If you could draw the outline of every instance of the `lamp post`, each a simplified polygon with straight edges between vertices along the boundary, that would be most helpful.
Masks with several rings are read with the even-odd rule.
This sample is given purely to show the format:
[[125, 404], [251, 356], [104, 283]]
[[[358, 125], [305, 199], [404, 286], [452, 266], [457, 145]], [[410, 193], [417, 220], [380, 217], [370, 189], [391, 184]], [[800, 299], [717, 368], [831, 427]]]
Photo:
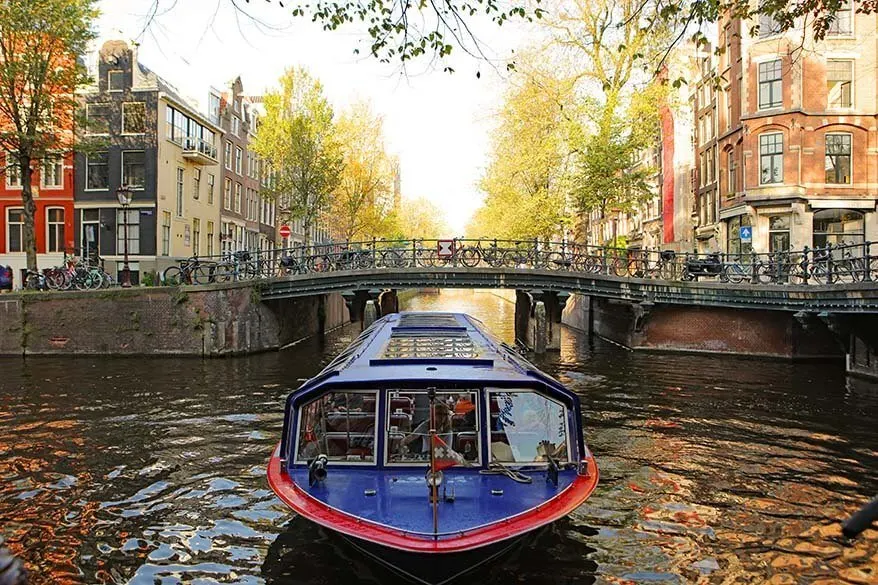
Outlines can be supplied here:
[[123, 211], [124, 224], [124, 242], [123, 249], [124, 259], [123, 268], [121, 274], [121, 286], [124, 288], [131, 288], [130, 271], [128, 253], [128, 208], [132, 201], [132, 192], [130, 188], [126, 186], [118, 187], [116, 194]]

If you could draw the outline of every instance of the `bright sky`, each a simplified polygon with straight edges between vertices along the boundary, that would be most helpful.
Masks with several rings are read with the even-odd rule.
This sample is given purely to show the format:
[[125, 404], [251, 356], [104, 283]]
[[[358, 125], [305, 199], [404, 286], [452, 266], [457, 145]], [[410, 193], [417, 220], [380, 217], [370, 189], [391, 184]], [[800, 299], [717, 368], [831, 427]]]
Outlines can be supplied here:
[[[396, 63], [383, 65], [367, 55], [369, 46], [363, 33], [351, 26], [340, 31], [325, 32], [306, 19], [288, 17], [291, 0], [285, 8], [258, 0], [242, 5], [265, 22], [284, 26], [283, 30], [267, 30], [237, 17], [230, 0], [159, 0], [160, 14], [144, 34], [144, 21], [153, 0], [101, 0], [103, 14], [99, 24], [100, 42], [110, 39], [140, 40], [139, 59], [204, 108], [209, 86], [220, 88], [240, 74], [247, 93], [257, 94], [272, 86], [286, 66], [303, 65], [323, 82], [327, 96], [338, 110], [359, 99], [371, 100], [374, 112], [383, 116], [388, 151], [400, 157], [403, 195], [410, 198], [425, 196], [442, 209], [454, 235], [461, 235], [468, 219], [484, 197], [476, 185], [487, 162], [493, 118], [503, 91], [502, 62], [495, 68], [456, 51], [449, 64], [457, 71], [453, 74], [444, 73], [441, 66], [432, 67], [425, 61], [414, 63], [404, 75]], [[474, 23], [486, 54], [507, 57], [526, 34], [506, 24], [501, 29], [486, 20]], [[220, 8], [211, 27], [210, 22], [218, 1]], [[360, 45], [361, 55], [353, 54]]]

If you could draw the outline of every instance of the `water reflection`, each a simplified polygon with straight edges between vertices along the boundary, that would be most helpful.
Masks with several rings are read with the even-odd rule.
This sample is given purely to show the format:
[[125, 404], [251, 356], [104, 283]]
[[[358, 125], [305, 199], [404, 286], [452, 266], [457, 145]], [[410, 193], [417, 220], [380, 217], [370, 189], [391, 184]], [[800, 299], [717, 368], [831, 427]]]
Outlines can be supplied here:
[[[852, 546], [840, 541], [838, 521], [878, 491], [878, 392], [873, 385], [847, 379], [836, 366], [759, 361], [717, 357], [635, 353], [565, 331], [561, 351], [538, 359], [538, 364], [576, 390], [582, 397], [589, 443], [599, 460], [602, 484], [589, 502], [500, 565], [464, 583], [785, 583], [876, 582], [878, 533], [869, 530]], [[347, 329], [278, 354], [214, 361], [166, 359], [0, 359], [0, 534], [27, 563], [35, 583], [163, 583], [397, 583], [390, 576], [317, 528], [290, 513], [269, 491], [264, 476], [264, 464], [280, 433], [283, 397], [349, 343], [358, 331]], [[408, 301], [411, 308], [471, 311], [507, 341], [512, 339], [514, 304], [488, 293], [445, 291]]]

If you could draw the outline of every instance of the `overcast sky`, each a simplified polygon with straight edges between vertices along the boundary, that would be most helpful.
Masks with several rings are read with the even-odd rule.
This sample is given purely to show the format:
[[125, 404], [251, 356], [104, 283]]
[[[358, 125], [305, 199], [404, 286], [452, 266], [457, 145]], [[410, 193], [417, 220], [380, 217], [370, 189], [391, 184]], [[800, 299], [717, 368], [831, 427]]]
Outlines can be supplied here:
[[[443, 210], [455, 236], [462, 234], [465, 224], [484, 196], [476, 187], [489, 153], [489, 134], [494, 125], [492, 117], [502, 95], [503, 81], [497, 68], [457, 52], [449, 63], [457, 71], [453, 74], [444, 73], [441, 66], [431, 68], [426, 61], [411, 65], [405, 75], [396, 63], [384, 65], [367, 56], [368, 40], [354, 27], [327, 33], [306, 19], [289, 17], [289, 3], [286, 9], [258, 0], [243, 5], [278, 30], [268, 30], [237, 16], [229, 0], [160, 0], [160, 13], [144, 33], [144, 20], [153, 0], [101, 0], [102, 15], [99, 25], [100, 42], [113, 38], [140, 41], [139, 59], [204, 108], [209, 86], [220, 88], [240, 74], [247, 93], [259, 93], [272, 86], [285, 67], [302, 64], [323, 82], [328, 98], [338, 110], [358, 99], [370, 99], [376, 113], [383, 115], [389, 153], [399, 155], [402, 171], [402, 190], [405, 197], [426, 196]], [[506, 25], [499, 29], [486, 20], [474, 23], [485, 50], [492, 56], [504, 58], [521, 43], [525, 35], [520, 29]], [[362, 47], [361, 55], [353, 54], [356, 47]], [[213, 17], [217, 1], [221, 9]]]

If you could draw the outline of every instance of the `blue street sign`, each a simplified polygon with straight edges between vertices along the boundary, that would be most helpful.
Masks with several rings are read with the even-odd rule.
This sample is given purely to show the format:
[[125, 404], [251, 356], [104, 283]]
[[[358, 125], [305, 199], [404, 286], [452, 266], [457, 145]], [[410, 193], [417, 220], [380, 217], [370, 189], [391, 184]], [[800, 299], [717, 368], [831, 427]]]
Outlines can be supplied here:
[[752, 227], [748, 226], [741, 226], [739, 229], [741, 243], [752, 243]]

